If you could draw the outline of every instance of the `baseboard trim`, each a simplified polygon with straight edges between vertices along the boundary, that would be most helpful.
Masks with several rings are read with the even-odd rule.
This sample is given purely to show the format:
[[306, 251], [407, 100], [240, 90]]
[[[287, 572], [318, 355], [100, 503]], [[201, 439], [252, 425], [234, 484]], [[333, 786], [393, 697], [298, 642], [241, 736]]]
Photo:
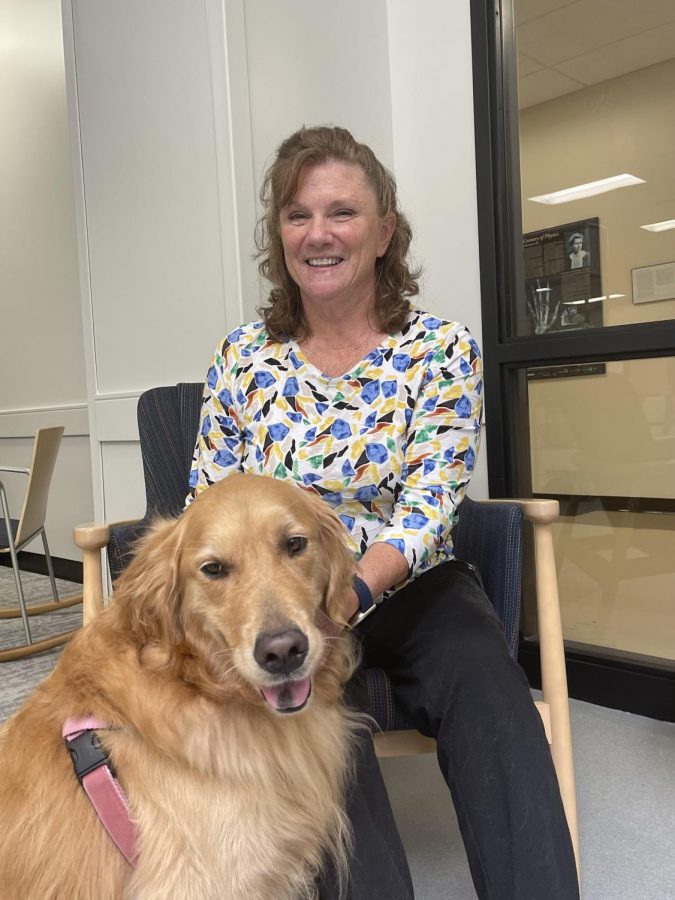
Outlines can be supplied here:
[[[675, 722], [675, 670], [669, 670], [658, 664], [653, 667], [630, 660], [626, 661], [583, 653], [577, 650], [567, 650], [566, 662], [569, 696], [575, 699], [664, 721]], [[518, 661], [525, 672], [532, 687], [541, 689], [541, 673], [538, 642], [521, 640], [519, 648]]]
[[[52, 556], [52, 561], [55, 575], [57, 578], [81, 584], [83, 583], [83, 576], [82, 563], [78, 561]], [[18, 555], [20, 570], [36, 574], [48, 575], [45, 557], [41, 554], [21, 550]], [[0, 565], [11, 567], [11, 559], [8, 554], [3, 554], [0, 558]]]

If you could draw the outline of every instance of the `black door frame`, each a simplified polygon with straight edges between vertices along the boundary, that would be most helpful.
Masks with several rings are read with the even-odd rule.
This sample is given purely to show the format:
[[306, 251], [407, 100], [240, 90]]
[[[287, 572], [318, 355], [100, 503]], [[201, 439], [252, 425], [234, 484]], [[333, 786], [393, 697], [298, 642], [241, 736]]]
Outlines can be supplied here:
[[[487, 452], [490, 496], [531, 496], [531, 477], [525, 369], [531, 366], [584, 362], [597, 362], [672, 355], [675, 344], [675, 321], [625, 325], [535, 336], [510, 336], [511, 310], [523, 277], [522, 268], [519, 135], [514, 0], [470, 0], [472, 36], [477, 192], [484, 363], [485, 369]], [[675, 667], [669, 662], [615, 653], [604, 648], [565, 645], [570, 696], [601, 705], [675, 722]], [[521, 641], [519, 660], [534, 687], [539, 687], [538, 648], [530, 642]]]

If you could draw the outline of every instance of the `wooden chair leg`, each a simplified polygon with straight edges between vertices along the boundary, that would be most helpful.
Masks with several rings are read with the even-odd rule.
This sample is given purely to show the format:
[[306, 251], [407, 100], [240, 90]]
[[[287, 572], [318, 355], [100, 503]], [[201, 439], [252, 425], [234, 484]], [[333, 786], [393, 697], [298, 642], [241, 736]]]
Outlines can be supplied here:
[[579, 844], [573, 755], [564, 649], [551, 523], [558, 516], [557, 501], [550, 501], [556, 508], [551, 515], [544, 510], [541, 517], [533, 519], [535, 527], [534, 533], [537, 568], [536, 580], [543, 700], [548, 709], [551, 734], [551, 751], [574, 849], [577, 868], [579, 872]]

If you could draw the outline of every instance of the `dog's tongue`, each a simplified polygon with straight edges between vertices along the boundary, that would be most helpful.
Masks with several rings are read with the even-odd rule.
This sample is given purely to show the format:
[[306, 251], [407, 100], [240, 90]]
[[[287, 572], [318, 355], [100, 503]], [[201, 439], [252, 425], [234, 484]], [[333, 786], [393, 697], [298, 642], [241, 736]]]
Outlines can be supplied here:
[[285, 682], [269, 687], [262, 688], [261, 692], [268, 703], [276, 710], [282, 712], [287, 712], [299, 710], [307, 703], [311, 690], [311, 682], [308, 678]]

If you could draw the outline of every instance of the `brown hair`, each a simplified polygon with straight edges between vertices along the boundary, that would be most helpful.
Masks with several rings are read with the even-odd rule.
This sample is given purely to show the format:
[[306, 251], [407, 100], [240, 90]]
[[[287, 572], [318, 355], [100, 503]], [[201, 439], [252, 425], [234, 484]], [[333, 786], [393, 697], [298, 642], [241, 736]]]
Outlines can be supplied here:
[[396, 222], [395, 229], [384, 256], [376, 260], [376, 305], [377, 325], [382, 332], [394, 333], [402, 328], [409, 309], [409, 298], [419, 293], [417, 280], [421, 273], [420, 267], [411, 271], [406, 260], [412, 236], [411, 226], [397, 207], [396, 185], [393, 175], [382, 165], [368, 146], [357, 142], [347, 129], [329, 126], [307, 128], [303, 127], [279, 145], [275, 159], [265, 174], [260, 194], [264, 212], [257, 224], [255, 236], [260, 273], [272, 283], [267, 305], [258, 309], [270, 336], [279, 340], [289, 337], [305, 337], [308, 331], [298, 287], [289, 274], [285, 263], [280, 228], [280, 211], [295, 196], [302, 168], [333, 160], [359, 165], [376, 195], [378, 214], [382, 217], [394, 215]]

